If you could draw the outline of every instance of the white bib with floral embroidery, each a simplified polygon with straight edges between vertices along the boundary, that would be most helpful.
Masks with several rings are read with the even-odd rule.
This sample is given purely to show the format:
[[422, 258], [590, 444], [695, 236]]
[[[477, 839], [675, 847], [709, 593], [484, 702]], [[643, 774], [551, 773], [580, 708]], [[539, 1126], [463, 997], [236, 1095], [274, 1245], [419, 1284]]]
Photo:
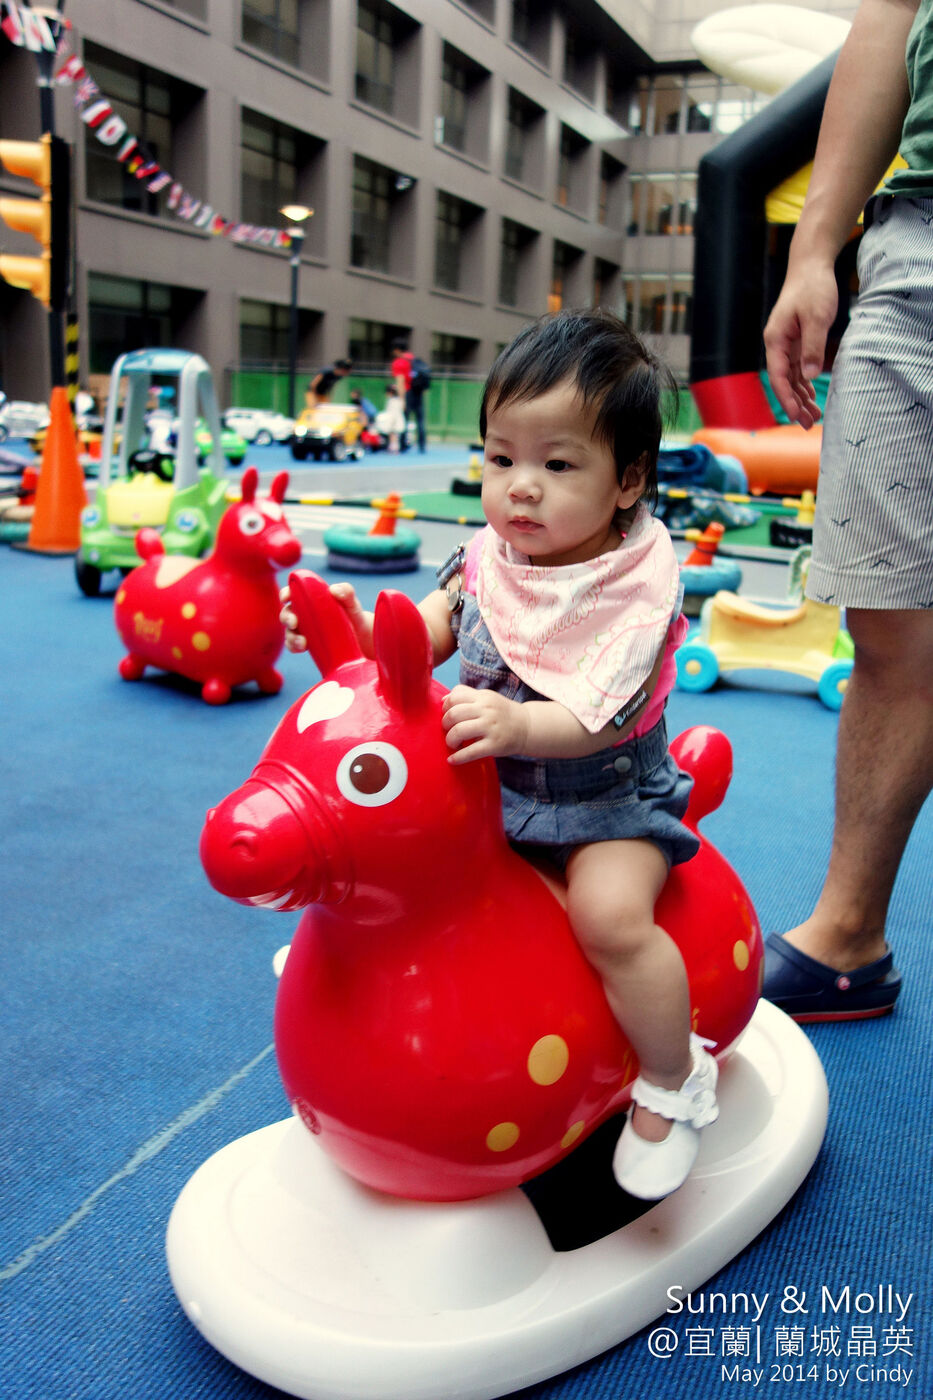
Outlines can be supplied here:
[[584, 563], [550, 567], [537, 566], [489, 529], [485, 530], [475, 589], [479, 611], [502, 658], [519, 679], [542, 695], [565, 706], [591, 734], [603, 728], [637, 692], [652, 671], [679, 601], [679, 568], [669, 533], [641, 504], [630, 529], [617, 548]]

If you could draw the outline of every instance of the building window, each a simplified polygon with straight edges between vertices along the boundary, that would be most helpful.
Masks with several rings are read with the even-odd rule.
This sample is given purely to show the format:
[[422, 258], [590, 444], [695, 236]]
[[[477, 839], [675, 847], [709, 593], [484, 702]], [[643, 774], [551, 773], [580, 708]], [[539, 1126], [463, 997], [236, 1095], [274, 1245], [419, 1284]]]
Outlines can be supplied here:
[[300, 53], [298, 0], [243, 0], [242, 11], [242, 35], [245, 42], [294, 67], [299, 66]]
[[488, 96], [489, 72], [449, 44], [443, 46], [441, 83], [440, 114], [436, 136], [440, 143], [479, 160], [486, 159], [488, 144]]
[[239, 357], [241, 365], [263, 366], [288, 363], [290, 312], [287, 306], [247, 299], [242, 299], [239, 304]]
[[441, 98], [441, 113], [443, 121], [443, 143], [461, 151], [466, 150], [467, 128], [467, 111], [469, 79], [467, 68], [463, 56], [446, 43], [443, 52]]
[[[325, 159], [326, 143], [321, 139], [278, 122], [264, 114], [243, 108], [241, 115], [241, 218], [254, 224], [266, 226], [281, 226], [283, 219], [280, 211], [286, 204], [299, 203], [313, 209], [324, 205]], [[323, 256], [326, 227], [325, 219], [314, 218], [305, 225], [307, 231], [305, 251]]]
[[563, 74], [564, 83], [592, 102], [595, 93], [596, 71], [596, 50], [572, 24], [567, 24], [565, 31]]
[[[165, 169], [178, 172], [174, 146], [175, 129], [196, 104], [201, 95], [197, 90], [143, 64], [88, 43], [85, 47], [86, 60], [116, 113], [146, 152]], [[162, 195], [148, 193], [146, 182], [135, 179], [117, 159], [115, 149], [103, 147], [93, 132], [86, 129], [85, 140], [86, 185], [88, 198], [124, 209], [155, 216], [160, 212]]]
[[630, 197], [628, 232], [631, 237], [641, 232], [650, 235], [693, 235], [696, 209], [696, 177], [692, 174], [632, 174], [629, 184]]
[[742, 126], [768, 103], [769, 97], [744, 88], [721, 86], [716, 100], [711, 129], [720, 134], [730, 134]]
[[578, 276], [583, 257], [582, 250], [559, 241], [555, 240], [553, 252], [551, 283], [548, 299], [548, 312], [556, 312], [566, 305], [573, 305], [578, 299]]
[[206, 18], [206, 0], [163, 0], [164, 3], [173, 7], [195, 18], [203, 20]]
[[493, 26], [495, 19], [495, 0], [462, 0], [465, 5], [488, 24]]
[[474, 286], [479, 278], [468, 278], [468, 272], [476, 272], [475, 259], [477, 248], [476, 229], [483, 211], [476, 206], [448, 193], [438, 192], [437, 199], [435, 229], [435, 285], [442, 290], [459, 291], [466, 289], [468, 279]]
[[508, 99], [504, 173], [511, 179], [527, 185], [534, 185], [540, 180], [540, 151], [542, 144], [544, 109], [513, 88], [509, 88]]
[[432, 368], [447, 374], [472, 371], [476, 369], [479, 347], [479, 342], [474, 339], [446, 333], [433, 333], [431, 339], [431, 349], [430, 353]]
[[648, 129], [651, 87], [651, 80], [646, 77], [640, 77], [637, 81], [636, 85], [630, 96], [626, 126], [631, 134], [647, 134]]
[[654, 81], [654, 134], [677, 134], [681, 129], [681, 115], [683, 95], [683, 85], [681, 77], [676, 74], [664, 74], [656, 77]]
[[393, 357], [391, 350], [392, 342], [397, 339], [408, 338], [412, 332], [410, 327], [361, 319], [352, 317], [348, 325], [348, 355], [358, 373], [386, 373]]
[[395, 95], [395, 53], [396, 33], [390, 11], [372, 0], [361, 0], [358, 7], [355, 91], [358, 99], [387, 113], [393, 113]]
[[662, 277], [645, 276], [638, 279], [636, 308], [636, 329], [641, 333], [661, 337], [665, 334], [664, 317], [667, 294], [667, 279]]
[[259, 225], [277, 225], [281, 223], [280, 208], [290, 203], [299, 203], [298, 154], [298, 132], [260, 113], [244, 110], [241, 119], [241, 211], [244, 219]]
[[603, 306], [613, 310], [618, 302], [620, 269], [618, 265], [597, 257], [594, 261], [593, 286], [593, 296], [592, 303], [594, 307]]
[[108, 374], [118, 356], [129, 350], [167, 346], [180, 343], [183, 324], [189, 312], [203, 294], [162, 284], [90, 272], [88, 280], [88, 313], [90, 346], [89, 371], [93, 374]]
[[548, 66], [552, 7], [550, 0], [512, 0], [511, 25], [511, 41], [544, 66]]
[[353, 171], [353, 204], [350, 260], [353, 266], [379, 272], [389, 272], [389, 242], [391, 205], [395, 179], [394, 172], [363, 157], [355, 157]]
[[566, 125], [561, 125], [557, 185], [555, 195], [556, 203], [585, 213], [588, 201], [587, 177], [589, 142], [583, 137]]
[[695, 174], [681, 172], [678, 182], [678, 206], [677, 227], [676, 231], [683, 235], [693, 235], [695, 226], [697, 202], [697, 178]]
[[692, 278], [677, 277], [673, 280], [670, 299], [670, 335], [690, 335], [692, 328]]
[[503, 217], [500, 250], [499, 301], [503, 306], [516, 307], [528, 304], [531, 299], [529, 283], [529, 261], [531, 248], [538, 236], [536, 231]]
[[623, 181], [625, 166], [606, 152], [602, 152], [600, 159], [597, 220], [600, 224], [615, 228], [621, 228], [624, 216], [623, 205], [624, 186]]

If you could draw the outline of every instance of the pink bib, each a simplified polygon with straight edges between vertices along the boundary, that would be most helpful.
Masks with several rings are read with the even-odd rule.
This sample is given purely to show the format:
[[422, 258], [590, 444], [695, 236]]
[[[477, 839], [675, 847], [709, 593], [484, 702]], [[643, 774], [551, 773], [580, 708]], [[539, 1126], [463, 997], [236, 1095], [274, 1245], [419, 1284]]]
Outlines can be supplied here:
[[670, 537], [664, 525], [640, 504], [629, 532], [617, 548], [584, 563], [552, 567], [537, 566], [489, 529], [484, 531], [475, 593], [479, 610], [500, 655], [520, 680], [542, 695], [565, 706], [591, 734], [600, 731], [646, 682], [662, 646], [679, 597], [679, 568]]

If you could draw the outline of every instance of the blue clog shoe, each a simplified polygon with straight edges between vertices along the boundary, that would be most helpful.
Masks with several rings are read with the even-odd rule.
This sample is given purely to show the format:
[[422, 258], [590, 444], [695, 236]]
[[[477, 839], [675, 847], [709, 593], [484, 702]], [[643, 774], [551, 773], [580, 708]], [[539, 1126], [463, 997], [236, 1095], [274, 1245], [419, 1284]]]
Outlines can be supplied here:
[[770, 933], [765, 942], [765, 962], [762, 995], [800, 1023], [846, 1021], [874, 1018], [891, 1013], [901, 988], [901, 977], [893, 965], [893, 956], [890, 948], [877, 960], [848, 972], [840, 972], [810, 957], [792, 945], [780, 933]]

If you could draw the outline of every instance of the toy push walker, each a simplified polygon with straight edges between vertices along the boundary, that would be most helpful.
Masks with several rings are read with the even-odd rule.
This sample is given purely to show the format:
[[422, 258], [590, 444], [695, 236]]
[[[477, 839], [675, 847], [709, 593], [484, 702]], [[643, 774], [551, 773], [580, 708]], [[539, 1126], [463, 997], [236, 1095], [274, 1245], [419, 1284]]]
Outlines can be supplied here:
[[[694, 1027], [721, 1061], [719, 1122], [704, 1131], [698, 1163], [684, 1187], [658, 1204], [635, 1202], [613, 1185], [608, 1162], [638, 1064], [571, 932], [559, 889], [519, 857], [504, 839], [495, 763], [451, 766], [440, 721], [443, 687], [432, 678], [427, 630], [414, 604], [401, 594], [383, 592], [375, 607], [374, 660], [364, 659], [348, 619], [321, 579], [302, 572], [290, 577], [292, 605], [323, 679], [287, 711], [249, 779], [208, 814], [200, 850], [211, 883], [240, 902], [304, 912], [284, 964], [276, 1003], [275, 1048], [293, 1116], [225, 1146], [200, 1167], [181, 1192], [168, 1225], [167, 1252], [173, 1286], [190, 1320], [220, 1352], [260, 1379], [307, 1400], [435, 1400], [441, 1373], [446, 1396], [487, 1400], [563, 1371], [614, 1345], [665, 1311], [671, 1282], [695, 1289], [750, 1241], [790, 1198], [813, 1163], [825, 1128], [827, 1086], [806, 1035], [776, 1008], [757, 1002], [762, 955], [759, 922], [734, 870], [704, 838], [694, 859], [671, 872], [657, 914], [680, 947], [687, 969]], [[689, 824], [720, 804], [730, 780], [731, 750], [719, 732], [700, 728], [675, 740], [676, 760], [695, 775]], [[570, 1240], [560, 1219], [602, 1193], [613, 1205]], [[582, 1161], [590, 1174], [568, 1190], [566, 1175]], [[609, 1154], [596, 1161], [605, 1127]]]

